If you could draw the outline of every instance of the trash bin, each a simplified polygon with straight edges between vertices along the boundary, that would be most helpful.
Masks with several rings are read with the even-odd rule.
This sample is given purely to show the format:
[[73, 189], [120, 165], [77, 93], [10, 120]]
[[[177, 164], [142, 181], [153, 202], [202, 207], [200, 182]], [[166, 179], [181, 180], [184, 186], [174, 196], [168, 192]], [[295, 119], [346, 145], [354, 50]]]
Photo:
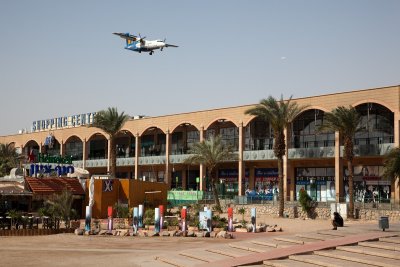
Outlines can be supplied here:
[[389, 228], [389, 221], [388, 216], [381, 216], [379, 220], [379, 229], [382, 229], [384, 231]]

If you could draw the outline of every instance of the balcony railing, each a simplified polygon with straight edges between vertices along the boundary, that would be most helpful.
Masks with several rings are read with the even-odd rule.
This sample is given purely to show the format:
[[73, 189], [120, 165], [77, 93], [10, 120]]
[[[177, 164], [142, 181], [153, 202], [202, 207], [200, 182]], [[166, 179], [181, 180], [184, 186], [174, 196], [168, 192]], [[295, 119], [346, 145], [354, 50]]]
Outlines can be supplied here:
[[292, 148], [288, 149], [288, 157], [291, 159], [312, 158], [331, 158], [335, 157], [335, 148], [334, 146], [331, 146], [327, 147], [322, 147], [302, 148]]
[[243, 157], [244, 161], [263, 160], [269, 160], [276, 159], [275, 155], [273, 150], [254, 150], [250, 151], [244, 151], [243, 153]]
[[179, 155], [170, 155], [169, 158], [170, 163], [177, 164], [185, 162], [183, 161], [185, 160], [191, 156], [193, 154], [183, 154]]
[[[354, 155], [357, 156], [383, 156], [387, 154], [391, 149], [395, 147], [395, 143], [385, 143], [381, 144], [368, 144], [354, 145]], [[340, 146], [340, 156], [343, 157], [344, 155], [344, 146]]]
[[107, 167], [108, 161], [108, 159], [94, 159], [92, 160], [86, 160], [86, 168], [101, 167]]
[[142, 165], [150, 165], [165, 164], [166, 162], [166, 156], [146, 156], [144, 157], [140, 157], [139, 160], [139, 164]]

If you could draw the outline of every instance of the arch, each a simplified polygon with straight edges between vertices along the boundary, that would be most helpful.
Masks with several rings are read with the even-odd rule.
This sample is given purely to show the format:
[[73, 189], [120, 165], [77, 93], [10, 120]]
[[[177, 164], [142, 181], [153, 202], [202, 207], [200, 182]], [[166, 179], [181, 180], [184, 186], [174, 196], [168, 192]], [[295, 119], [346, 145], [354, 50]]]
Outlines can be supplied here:
[[356, 107], [359, 106], [363, 104], [372, 103], [378, 104], [386, 108], [392, 112], [395, 113], [396, 108], [392, 107], [386, 103], [385, 103], [382, 101], [374, 99], [365, 99], [367, 100], [363, 100], [356, 102], [350, 106]]
[[200, 129], [194, 124], [189, 121], [181, 121], [180, 123], [172, 127], [172, 130], [170, 130], [170, 133], [172, 133], [179, 127], [183, 124], [190, 124], [187, 126], [193, 126], [197, 130], [199, 131]]
[[135, 137], [135, 135], [130, 129], [126, 128], [122, 128], [119, 132], [119, 133], [122, 132], [126, 132]]
[[209, 129], [210, 126], [214, 123], [219, 121], [220, 120], [224, 120], [224, 122], [230, 122], [236, 126], [237, 127], [239, 127], [239, 125], [234, 122], [235, 121], [227, 117], [218, 117], [209, 122], [207, 126], [203, 129], [205, 130]]
[[144, 129], [144, 130], [140, 132], [138, 132], [139, 136], [141, 136], [148, 130], [153, 128], [158, 129], [163, 133], [166, 134], [165, 131], [160, 128], [156, 126], [149, 126], [145, 128]]
[[89, 140], [97, 135], [101, 135], [102, 136], [107, 140], [108, 140], [107, 136], [103, 133], [99, 131], [95, 132], [90, 135], [89, 136], [87, 139], [88, 142]]
[[69, 140], [75, 137], [78, 138], [82, 143], [84, 139], [82, 138], [78, 135], [76, 134], [74, 134], [69, 136], [65, 139], [66, 140], [62, 142], [65, 144], [68, 143]]
[[23, 144], [23, 147], [26, 147], [28, 143], [33, 142], [35, 142], [38, 147], [40, 147], [40, 143], [33, 139], [29, 139], [28, 141]]

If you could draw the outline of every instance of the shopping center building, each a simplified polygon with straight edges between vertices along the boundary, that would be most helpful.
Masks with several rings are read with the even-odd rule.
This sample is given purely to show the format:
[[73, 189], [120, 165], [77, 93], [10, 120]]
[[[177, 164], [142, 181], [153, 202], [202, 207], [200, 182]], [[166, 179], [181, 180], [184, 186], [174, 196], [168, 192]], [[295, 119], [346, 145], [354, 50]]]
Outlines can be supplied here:
[[[170, 188], [180, 188], [188, 190], [209, 190], [205, 167], [183, 164], [190, 148], [195, 143], [201, 141], [212, 135], [221, 134], [224, 143], [234, 146], [239, 155], [239, 160], [224, 163], [217, 172], [219, 180], [226, 193], [244, 195], [246, 189], [269, 191], [273, 192], [277, 186], [277, 162], [272, 149], [273, 143], [272, 132], [269, 123], [244, 113], [253, 105], [240, 106], [153, 117], [140, 116], [134, 117], [125, 124], [116, 141], [117, 153], [117, 178], [140, 179], [168, 183]], [[360, 112], [364, 130], [357, 133], [354, 141], [355, 147], [354, 172], [355, 200], [363, 202], [375, 201], [399, 203], [399, 180], [382, 178], [384, 155], [392, 148], [399, 146], [400, 86], [387, 87], [292, 99], [300, 105], [308, 105], [307, 109], [296, 118], [290, 128], [286, 130], [287, 152], [284, 161], [284, 192], [287, 200], [296, 200], [299, 189], [304, 188], [319, 201], [343, 201], [346, 197], [348, 185], [346, 164], [343, 158], [343, 145], [337, 132], [319, 133], [315, 129], [324, 121], [324, 113], [340, 106], [353, 106]], [[14, 143], [15, 147], [33, 162], [38, 154], [59, 155], [64, 158], [72, 157], [72, 165], [76, 168], [84, 168], [92, 174], [106, 174], [109, 169], [109, 153], [110, 149], [106, 134], [97, 128], [87, 126], [91, 124], [95, 113], [89, 113], [36, 121], [32, 125], [32, 131], [0, 137], [0, 143]], [[32, 163], [27, 163], [26, 168], [30, 171]], [[50, 118], [60, 114], [49, 114]]]

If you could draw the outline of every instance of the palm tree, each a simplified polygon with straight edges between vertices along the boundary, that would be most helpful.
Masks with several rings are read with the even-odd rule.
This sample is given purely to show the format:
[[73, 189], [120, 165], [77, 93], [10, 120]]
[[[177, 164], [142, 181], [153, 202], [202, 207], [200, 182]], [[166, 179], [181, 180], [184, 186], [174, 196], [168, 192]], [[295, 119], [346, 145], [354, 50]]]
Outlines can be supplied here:
[[217, 189], [216, 187], [217, 183], [217, 176], [215, 173], [220, 164], [225, 161], [237, 159], [237, 155], [234, 151], [233, 147], [228, 145], [224, 145], [222, 141], [221, 136], [212, 136], [207, 140], [194, 144], [191, 148], [188, 153], [191, 154], [184, 162], [186, 164], [204, 164], [207, 170], [207, 175], [212, 183], [213, 193], [217, 210], [221, 210]]
[[400, 177], [400, 148], [398, 147], [390, 150], [388, 154], [386, 156], [384, 162], [384, 172], [383, 176], [392, 180], [396, 179], [396, 177]]
[[274, 141], [273, 147], [274, 153], [278, 160], [279, 205], [279, 217], [283, 217], [284, 205], [285, 195], [284, 197], [283, 178], [283, 156], [285, 155], [286, 147], [284, 130], [289, 127], [292, 122], [307, 106], [299, 106], [296, 102], [292, 102], [292, 96], [285, 102], [282, 95], [280, 101], [271, 96], [270, 95], [267, 99], [262, 99], [259, 104], [245, 111], [245, 114], [253, 115], [262, 119], [269, 123], [273, 131]]
[[354, 148], [353, 139], [356, 133], [361, 130], [361, 116], [354, 107], [350, 106], [348, 107], [340, 106], [330, 111], [325, 113], [323, 122], [318, 130], [323, 132], [332, 131], [338, 132], [344, 145], [344, 158], [347, 162], [348, 173], [349, 193], [349, 218], [354, 218], [354, 214], [353, 177], [354, 173], [353, 168]]
[[13, 143], [6, 143], [4, 144], [0, 144], [0, 177], [4, 176], [8, 174], [12, 168], [17, 167], [18, 163], [18, 155], [15, 148]]
[[116, 172], [116, 148], [115, 139], [117, 134], [121, 130], [125, 123], [130, 117], [122, 112], [120, 115], [115, 107], [106, 110], [102, 110], [96, 113], [93, 124], [90, 126], [93, 127], [99, 128], [108, 134], [111, 149], [110, 154], [109, 163], [110, 161], [110, 175], [115, 178]]
[[49, 200], [46, 202], [50, 205], [50, 209], [52, 212], [53, 217], [59, 217], [63, 219], [65, 223], [66, 228], [68, 229], [70, 225], [70, 221], [72, 216], [74, 215], [74, 211], [72, 208], [73, 196], [71, 192], [67, 190], [63, 190], [61, 194], [55, 196], [53, 200]]

